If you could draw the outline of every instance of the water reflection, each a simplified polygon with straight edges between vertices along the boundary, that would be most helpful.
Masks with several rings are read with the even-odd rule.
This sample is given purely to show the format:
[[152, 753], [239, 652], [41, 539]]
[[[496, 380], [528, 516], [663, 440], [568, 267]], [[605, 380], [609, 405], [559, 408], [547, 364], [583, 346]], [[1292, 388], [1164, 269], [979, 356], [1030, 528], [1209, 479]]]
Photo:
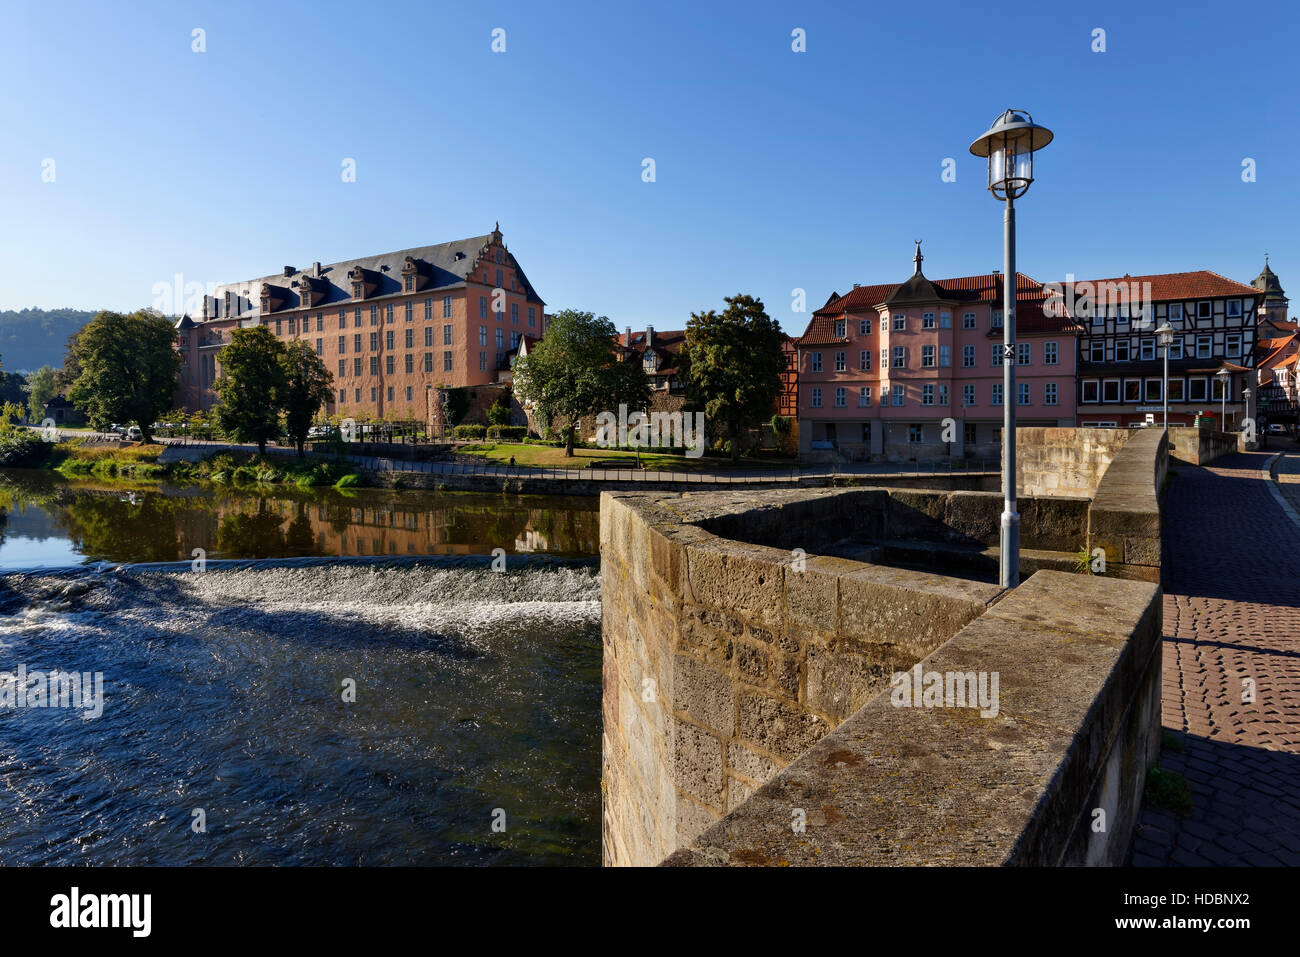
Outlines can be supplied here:
[[19, 568], [97, 560], [124, 562], [190, 560], [194, 548], [203, 548], [209, 558], [258, 558], [367, 555], [486, 554], [499, 547], [509, 553], [542, 552], [560, 555], [593, 555], [599, 548], [598, 501], [591, 498], [380, 490], [299, 489], [274, 487], [234, 488], [221, 486], [128, 488], [89, 481], [69, 481], [49, 473], [24, 470], [0, 470], [0, 507], [8, 511], [7, 524], [0, 532], [0, 568]]

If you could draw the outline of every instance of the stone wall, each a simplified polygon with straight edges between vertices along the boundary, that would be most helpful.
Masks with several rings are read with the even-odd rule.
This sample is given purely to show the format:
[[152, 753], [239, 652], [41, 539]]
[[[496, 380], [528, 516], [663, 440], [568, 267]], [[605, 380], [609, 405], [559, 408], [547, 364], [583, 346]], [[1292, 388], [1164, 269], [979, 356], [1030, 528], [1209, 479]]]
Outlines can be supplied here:
[[881, 693], [770, 780], [746, 802], [665, 860], [668, 865], [878, 866], [885, 865], [1123, 865], [1136, 819], [1145, 777], [1159, 750], [1161, 595], [1157, 585], [1043, 571], [1035, 576], [920, 662], [922, 672], [999, 674], [998, 714], [988, 717], [964, 707], [895, 707], [888, 692]]
[[[727, 494], [661, 496], [606, 494], [601, 501], [602, 603], [604, 644], [603, 705], [604, 859], [607, 864], [654, 864], [747, 800], [757, 788], [843, 720], [886, 683], [893, 671], [910, 666], [982, 613], [1000, 593], [998, 586], [834, 558], [810, 556], [800, 568], [789, 550], [722, 539], [699, 526], [729, 507]], [[826, 504], [840, 517], [862, 504], [863, 491], [829, 492]]]
[[1102, 476], [1117, 453], [1131, 438], [1134, 430], [1089, 428], [1018, 428], [1016, 464], [1017, 495], [1046, 495], [1080, 497], [1092, 497]]
[[1088, 548], [1090, 552], [1099, 548], [1104, 550], [1107, 576], [1159, 582], [1162, 556], [1160, 498], [1167, 472], [1167, 443], [1165, 433], [1158, 429], [1142, 429], [1137, 432], [1114, 458], [1102, 479], [1089, 511]]
[[1170, 438], [1170, 446], [1169, 455], [1173, 458], [1195, 465], [1205, 465], [1224, 455], [1238, 451], [1239, 433], [1230, 433], [1186, 427], [1169, 428]]

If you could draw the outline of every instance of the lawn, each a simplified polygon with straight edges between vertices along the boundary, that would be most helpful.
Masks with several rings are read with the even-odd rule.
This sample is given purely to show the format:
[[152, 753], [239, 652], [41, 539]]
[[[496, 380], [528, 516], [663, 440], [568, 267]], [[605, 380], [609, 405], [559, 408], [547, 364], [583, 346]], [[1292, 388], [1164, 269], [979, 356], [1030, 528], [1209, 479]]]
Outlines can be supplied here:
[[[541, 445], [502, 443], [484, 443], [458, 447], [458, 453], [482, 456], [486, 461], [496, 464], [508, 464], [513, 456], [516, 465], [537, 467], [578, 469], [590, 467], [592, 462], [627, 461], [627, 468], [636, 468], [636, 453], [598, 448], [576, 448], [574, 457], [566, 457], [564, 448]], [[706, 456], [698, 458], [642, 452], [641, 457], [643, 467], [649, 470], [678, 471], [719, 470], [732, 468], [730, 459]], [[794, 463], [787, 459], [742, 459], [738, 467], [744, 469], [790, 468]]]

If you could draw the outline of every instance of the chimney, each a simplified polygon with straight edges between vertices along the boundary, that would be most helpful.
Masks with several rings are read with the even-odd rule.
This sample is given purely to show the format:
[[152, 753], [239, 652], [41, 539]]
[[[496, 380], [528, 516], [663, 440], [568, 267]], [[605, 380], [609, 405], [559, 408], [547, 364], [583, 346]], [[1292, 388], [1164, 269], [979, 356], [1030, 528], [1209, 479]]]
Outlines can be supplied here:
[[317, 260], [313, 265], [313, 275], [319, 278], [322, 274], [321, 267], [321, 263]]
[[625, 347], [631, 347], [632, 341], [632, 330], [631, 326], [627, 326], [625, 330], [625, 335], [623, 343]]
[[289, 265], [283, 266], [283, 276], [287, 278], [292, 276], [295, 272], [295, 268]]
[[646, 331], [646, 344], [648, 348], [653, 345], [654, 327], [647, 324]]

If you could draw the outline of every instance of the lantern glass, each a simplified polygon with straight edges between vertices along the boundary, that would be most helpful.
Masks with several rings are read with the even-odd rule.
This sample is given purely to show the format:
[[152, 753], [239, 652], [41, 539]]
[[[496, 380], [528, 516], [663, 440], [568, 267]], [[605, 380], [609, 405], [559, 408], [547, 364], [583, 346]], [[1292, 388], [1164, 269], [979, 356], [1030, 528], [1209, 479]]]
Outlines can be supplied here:
[[988, 174], [989, 178], [989, 189], [1002, 199], [1009, 191], [1015, 199], [1022, 194], [1033, 180], [1033, 152], [1023, 148], [1023, 142], [1018, 143], [1014, 137], [999, 137], [989, 154]]
[[1174, 331], [1172, 327], [1166, 324], [1156, 330], [1158, 336], [1158, 340], [1161, 345], [1167, 347], [1172, 344]]

